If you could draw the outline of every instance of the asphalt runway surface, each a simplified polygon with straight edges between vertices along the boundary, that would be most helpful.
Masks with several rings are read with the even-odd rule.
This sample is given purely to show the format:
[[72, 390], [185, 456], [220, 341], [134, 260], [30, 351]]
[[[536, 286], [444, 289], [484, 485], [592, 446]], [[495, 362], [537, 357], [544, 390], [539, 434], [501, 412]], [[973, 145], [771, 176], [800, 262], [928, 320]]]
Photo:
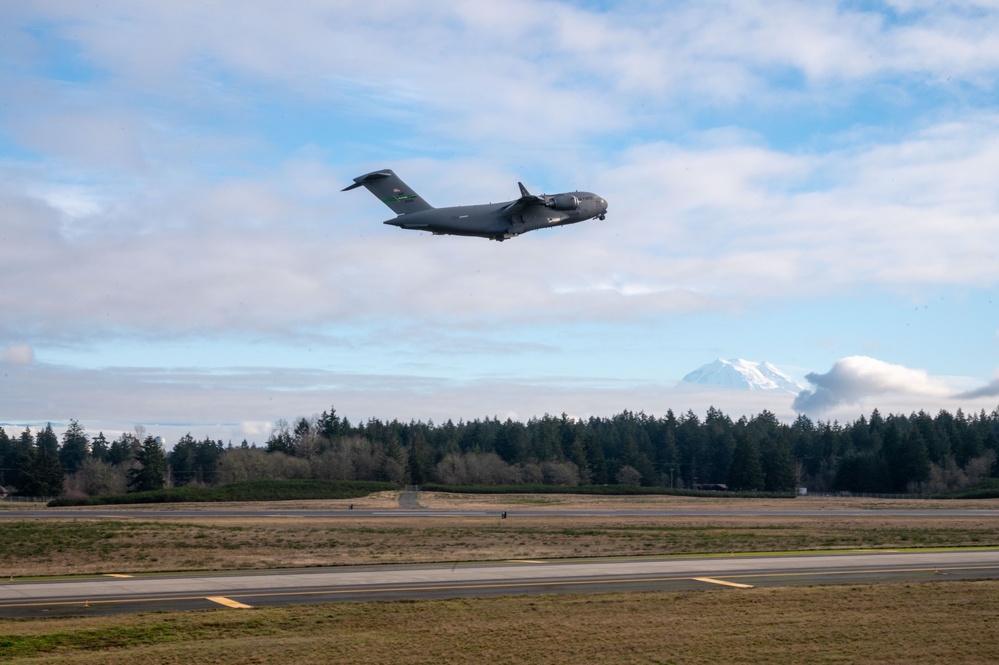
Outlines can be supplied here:
[[0, 583], [0, 617], [23, 617], [96, 615], [144, 611], [165, 611], [227, 607], [238, 609], [267, 606], [352, 601], [449, 598], [552, 593], [701, 589], [726, 589], [732, 592], [762, 586], [857, 584], [972, 579], [999, 579], [999, 549], [957, 549], [915, 552], [857, 551], [832, 554], [736, 555], [705, 557], [643, 557], [639, 558], [417, 565], [391, 565], [222, 573], [150, 574]]

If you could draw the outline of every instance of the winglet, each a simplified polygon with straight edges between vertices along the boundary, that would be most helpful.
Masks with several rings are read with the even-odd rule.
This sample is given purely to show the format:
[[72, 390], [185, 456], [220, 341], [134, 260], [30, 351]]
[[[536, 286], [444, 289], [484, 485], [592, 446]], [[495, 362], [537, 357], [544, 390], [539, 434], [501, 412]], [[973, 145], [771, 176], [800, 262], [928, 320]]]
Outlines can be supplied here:
[[522, 197], [528, 197], [532, 196], [521, 182], [518, 182]]

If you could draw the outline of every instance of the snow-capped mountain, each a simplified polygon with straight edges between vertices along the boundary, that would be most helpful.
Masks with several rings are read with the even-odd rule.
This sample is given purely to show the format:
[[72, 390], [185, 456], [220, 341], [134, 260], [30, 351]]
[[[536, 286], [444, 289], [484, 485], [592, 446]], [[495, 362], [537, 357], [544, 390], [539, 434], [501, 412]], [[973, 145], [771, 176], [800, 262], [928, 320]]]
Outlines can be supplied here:
[[736, 389], [755, 391], [764, 391], [781, 390], [798, 395], [804, 388], [774, 366], [767, 362], [757, 362], [740, 359], [719, 359], [694, 370], [682, 378], [683, 384], [713, 385]]

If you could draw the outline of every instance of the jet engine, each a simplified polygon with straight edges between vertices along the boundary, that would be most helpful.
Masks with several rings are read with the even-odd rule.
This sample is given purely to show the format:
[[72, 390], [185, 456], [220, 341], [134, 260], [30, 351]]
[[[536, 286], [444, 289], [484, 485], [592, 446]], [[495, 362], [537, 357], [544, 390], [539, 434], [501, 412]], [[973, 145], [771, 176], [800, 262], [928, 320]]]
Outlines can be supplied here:
[[547, 199], [545, 203], [546, 207], [560, 211], [576, 210], [579, 206], [579, 200], [575, 195], [569, 194], [559, 194]]

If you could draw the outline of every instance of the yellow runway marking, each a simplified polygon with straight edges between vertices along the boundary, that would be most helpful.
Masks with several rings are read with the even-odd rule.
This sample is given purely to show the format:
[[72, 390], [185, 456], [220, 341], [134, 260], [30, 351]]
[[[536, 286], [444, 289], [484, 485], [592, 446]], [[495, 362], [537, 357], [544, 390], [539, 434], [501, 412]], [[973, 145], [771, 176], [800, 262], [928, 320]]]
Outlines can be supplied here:
[[231, 608], [244, 609], [251, 609], [251, 606], [230, 599], [225, 597], [217, 596], [206, 597], [207, 600], [212, 601]]
[[105, 574], [103, 575], [107, 577], [118, 578], [131, 578], [135, 576], [128, 574]]
[[752, 585], [726, 581], [712, 578], [702, 577], [694, 578], [694, 580], [709, 583], [730, 586], [740, 588], [753, 588]]

